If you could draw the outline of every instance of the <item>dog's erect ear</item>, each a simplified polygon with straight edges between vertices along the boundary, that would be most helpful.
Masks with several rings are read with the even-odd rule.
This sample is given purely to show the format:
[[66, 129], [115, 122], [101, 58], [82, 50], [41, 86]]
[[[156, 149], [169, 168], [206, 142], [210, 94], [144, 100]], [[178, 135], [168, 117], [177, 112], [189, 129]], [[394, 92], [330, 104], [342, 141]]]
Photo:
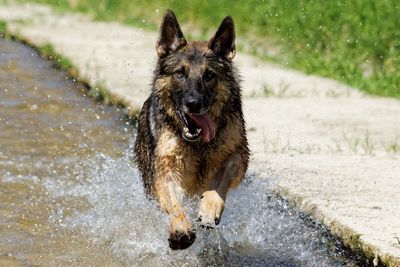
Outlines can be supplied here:
[[186, 45], [186, 41], [183, 35], [175, 15], [171, 10], [167, 10], [162, 20], [160, 28], [158, 40], [156, 44], [156, 50], [159, 58], [160, 58], [172, 52], [174, 52]]
[[219, 28], [214, 37], [210, 40], [208, 44], [209, 48], [213, 50], [215, 53], [228, 60], [232, 60], [234, 57], [236, 52], [235, 45], [235, 31], [233, 19], [229, 15], [223, 19], [223, 20]]

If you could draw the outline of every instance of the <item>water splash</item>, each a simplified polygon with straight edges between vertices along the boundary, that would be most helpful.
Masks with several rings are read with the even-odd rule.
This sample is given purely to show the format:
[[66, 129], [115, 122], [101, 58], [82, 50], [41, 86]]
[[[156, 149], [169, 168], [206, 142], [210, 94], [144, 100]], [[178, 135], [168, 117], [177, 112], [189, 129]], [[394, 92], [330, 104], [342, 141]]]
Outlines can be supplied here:
[[[130, 150], [123, 157], [115, 160], [101, 153], [84, 162], [83, 166], [90, 171], [87, 175], [85, 184], [78, 184], [65, 191], [65, 185], [46, 187], [51, 192], [56, 193], [64, 190], [65, 194], [87, 197], [92, 207], [89, 211], [67, 218], [67, 227], [77, 227], [90, 233], [93, 242], [99, 242], [109, 246], [116, 257], [124, 264], [146, 266], [160, 265], [167, 266], [219, 266], [223, 265], [244, 266], [341, 266], [352, 263], [336, 251], [341, 249], [340, 243], [329, 235], [326, 229], [292, 208], [286, 201], [274, 195], [271, 190], [271, 182], [253, 177], [248, 177], [240, 187], [230, 193], [221, 224], [214, 230], [197, 229], [197, 239], [193, 246], [183, 251], [171, 251], [168, 246], [168, 216], [161, 212], [155, 202], [146, 198], [138, 172], [130, 158]], [[197, 210], [196, 204], [199, 200], [187, 200], [186, 209], [194, 220]]]

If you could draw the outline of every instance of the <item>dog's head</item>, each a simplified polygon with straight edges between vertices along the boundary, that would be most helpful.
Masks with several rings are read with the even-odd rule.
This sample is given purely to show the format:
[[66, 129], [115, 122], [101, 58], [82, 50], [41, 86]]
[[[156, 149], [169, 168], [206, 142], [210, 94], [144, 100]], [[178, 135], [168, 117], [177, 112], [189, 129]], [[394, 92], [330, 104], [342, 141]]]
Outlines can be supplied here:
[[216, 33], [208, 42], [200, 41], [186, 41], [174, 13], [168, 9], [163, 18], [156, 47], [158, 58], [158, 66], [155, 84], [167, 112], [179, 120], [178, 124], [182, 127], [182, 137], [188, 141], [198, 141], [201, 136], [204, 142], [208, 142], [215, 138], [217, 128], [214, 120], [219, 116], [224, 105], [230, 97], [231, 89], [227, 85], [230, 80], [234, 80], [231, 62], [235, 54], [235, 33], [233, 21], [231, 17], [224, 18]]

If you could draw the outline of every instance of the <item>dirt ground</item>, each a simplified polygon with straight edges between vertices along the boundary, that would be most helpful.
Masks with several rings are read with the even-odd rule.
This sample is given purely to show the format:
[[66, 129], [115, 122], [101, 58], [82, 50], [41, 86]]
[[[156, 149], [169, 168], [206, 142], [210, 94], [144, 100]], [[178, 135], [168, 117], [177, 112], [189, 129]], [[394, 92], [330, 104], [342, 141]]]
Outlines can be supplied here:
[[[400, 235], [400, 147], [400, 104], [399, 100], [366, 96], [358, 90], [329, 79], [305, 74], [261, 61], [251, 56], [239, 53], [234, 60], [243, 80], [244, 107], [252, 158], [249, 173], [272, 181], [277, 192], [295, 203], [330, 227], [332, 232], [342, 237], [348, 245], [361, 248], [369, 255], [393, 266], [400, 266], [400, 244], [397, 239]], [[138, 110], [149, 93], [152, 71], [156, 56], [154, 46], [157, 34], [111, 22], [95, 22], [86, 16], [74, 14], [59, 14], [44, 6], [12, 4], [0, 6], [0, 19], [7, 21], [10, 31], [36, 45], [49, 43], [77, 67], [81, 78], [93, 86], [105, 86], [113, 95], [122, 99], [134, 110]]]

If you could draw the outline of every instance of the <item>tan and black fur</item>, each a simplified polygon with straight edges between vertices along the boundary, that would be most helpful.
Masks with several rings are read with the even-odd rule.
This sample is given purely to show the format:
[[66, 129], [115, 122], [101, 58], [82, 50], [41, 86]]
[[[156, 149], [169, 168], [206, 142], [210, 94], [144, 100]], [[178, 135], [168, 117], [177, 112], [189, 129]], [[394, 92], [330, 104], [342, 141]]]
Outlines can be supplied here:
[[201, 196], [198, 220], [203, 227], [211, 228], [218, 224], [221, 218], [229, 188], [237, 186], [243, 178], [248, 166], [249, 153], [242, 110], [241, 93], [238, 77], [232, 63], [235, 52], [235, 32], [232, 17], [225, 17], [215, 35], [210, 41], [186, 41], [175, 16], [172, 11], [167, 11], [163, 18], [156, 48], [158, 60], [154, 75], [151, 94], [144, 104], [138, 119], [138, 134], [135, 146], [137, 161], [147, 193], [159, 201], [160, 205], [170, 216], [170, 233], [169, 244], [172, 249], [185, 249], [195, 241], [195, 231], [182, 206], [182, 198], [184, 194]]

